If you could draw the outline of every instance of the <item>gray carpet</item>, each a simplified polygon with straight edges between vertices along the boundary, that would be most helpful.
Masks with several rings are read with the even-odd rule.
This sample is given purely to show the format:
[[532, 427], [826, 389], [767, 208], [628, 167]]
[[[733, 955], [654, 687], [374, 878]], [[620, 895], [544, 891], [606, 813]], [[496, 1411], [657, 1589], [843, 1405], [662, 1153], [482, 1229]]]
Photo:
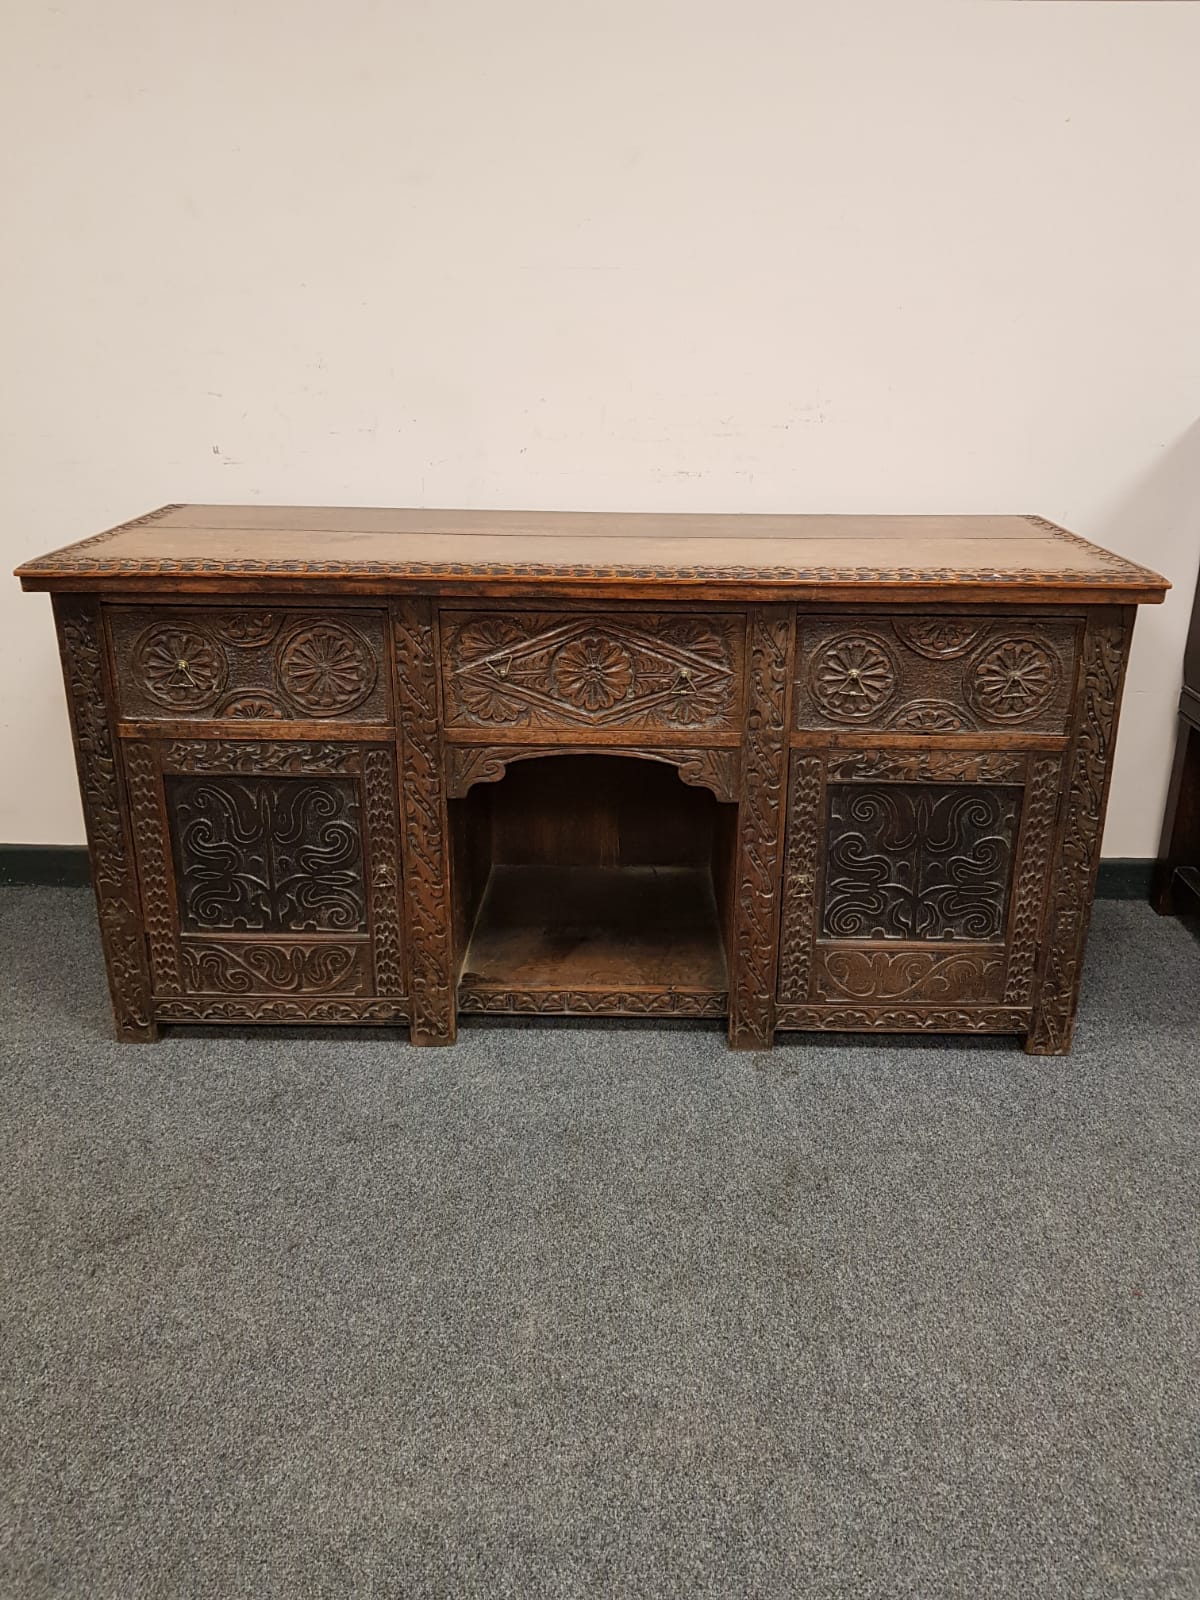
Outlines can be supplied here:
[[0, 1596], [112, 1597], [805, 1597], [1180, 1597], [1200, 1594], [1200, 1030], [1186, 1018], [1200, 983], [1200, 943], [1137, 903], [1098, 907], [1075, 1056], [1065, 1061], [1028, 1059], [1013, 1042], [790, 1040], [769, 1056], [734, 1056], [708, 1027], [470, 1025], [454, 1052], [414, 1052], [391, 1033], [180, 1033], [151, 1048], [110, 1042], [90, 897], [82, 890], [0, 890], [3, 1032]]

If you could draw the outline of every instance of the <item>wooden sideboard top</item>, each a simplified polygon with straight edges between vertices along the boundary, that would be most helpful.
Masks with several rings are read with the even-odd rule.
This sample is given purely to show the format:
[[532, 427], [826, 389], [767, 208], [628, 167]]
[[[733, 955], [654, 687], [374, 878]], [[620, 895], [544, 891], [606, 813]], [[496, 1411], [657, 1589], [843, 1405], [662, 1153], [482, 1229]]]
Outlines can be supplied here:
[[236, 588], [294, 590], [337, 582], [358, 592], [526, 593], [547, 588], [563, 594], [681, 594], [709, 598], [934, 599], [1111, 604], [1161, 601], [1168, 585], [1164, 578], [1035, 515], [800, 515], [483, 511], [172, 504], [27, 563], [16, 570], [25, 589], [203, 592]]

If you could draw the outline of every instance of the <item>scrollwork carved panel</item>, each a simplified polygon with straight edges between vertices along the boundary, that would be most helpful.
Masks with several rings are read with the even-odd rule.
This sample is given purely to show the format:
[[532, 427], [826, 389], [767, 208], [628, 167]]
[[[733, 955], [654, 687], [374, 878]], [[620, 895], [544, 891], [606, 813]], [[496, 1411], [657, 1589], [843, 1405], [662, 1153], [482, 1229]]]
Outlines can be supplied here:
[[849, 945], [817, 945], [814, 957], [813, 998], [827, 1002], [886, 1003], [898, 1000], [942, 1004], [999, 1002], [1003, 997], [1006, 962], [1003, 946], [980, 950], [886, 950]]
[[358, 784], [350, 780], [264, 777], [170, 777], [165, 780], [182, 929], [186, 932], [366, 932], [367, 922]]
[[896, 783], [835, 785], [828, 788], [828, 841], [821, 924], [823, 938], [860, 941], [877, 939], [987, 942], [1003, 940], [1020, 804], [1019, 788]]
[[354, 943], [281, 941], [227, 941], [206, 943], [186, 938], [180, 948], [187, 991], [194, 994], [213, 993], [243, 995], [279, 992], [313, 996], [329, 994], [364, 994], [369, 988], [366, 966], [367, 948], [365, 942]]

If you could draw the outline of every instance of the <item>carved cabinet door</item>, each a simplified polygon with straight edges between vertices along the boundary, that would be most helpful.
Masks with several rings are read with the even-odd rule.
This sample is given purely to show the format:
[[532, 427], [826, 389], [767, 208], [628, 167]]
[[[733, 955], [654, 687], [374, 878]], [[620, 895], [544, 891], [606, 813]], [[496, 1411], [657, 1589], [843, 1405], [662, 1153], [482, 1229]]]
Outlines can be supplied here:
[[132, 739], [122, 748], [147, 941], [154, 1015], [161, 1020], [404, 1020], [405, 1006], [395, 751], [393, 743], [196, 739]]
[[804, 747], [791, 751], [780, 956], [779, 1027], [1022, 1031], [1028, 1023], [1050, 853], [1064, 756], [1056, 752], [905, 748], [824, 750]]

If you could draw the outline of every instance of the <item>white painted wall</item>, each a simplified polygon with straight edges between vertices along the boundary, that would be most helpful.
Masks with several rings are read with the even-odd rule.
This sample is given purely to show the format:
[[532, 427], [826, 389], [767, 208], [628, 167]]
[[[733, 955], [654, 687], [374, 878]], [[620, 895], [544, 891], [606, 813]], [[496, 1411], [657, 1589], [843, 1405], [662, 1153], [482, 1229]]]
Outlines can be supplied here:
[[[167, 6], [156, 0], [32, 2], [9, 10], [0, 93], [4, 175], [0, 302], [5, 308], [0, 550], [4, 566], [169, 500], [749, 510], [1040, 511], [1166, 573], [1178, 587], [1166, 607], [1141, 613], [1105, 852], [1152, 855], [1159, 827], [1186, 620], [1200, 552], [1200, 211], [1193, 172], [1200, 143], [1200, 6], [1185, 4], [816, 5], [789, 0], [503, 0], [255, 0]], [[0, 840], [68, 843], [83, 838], [48, 604], [1, 582]]]

